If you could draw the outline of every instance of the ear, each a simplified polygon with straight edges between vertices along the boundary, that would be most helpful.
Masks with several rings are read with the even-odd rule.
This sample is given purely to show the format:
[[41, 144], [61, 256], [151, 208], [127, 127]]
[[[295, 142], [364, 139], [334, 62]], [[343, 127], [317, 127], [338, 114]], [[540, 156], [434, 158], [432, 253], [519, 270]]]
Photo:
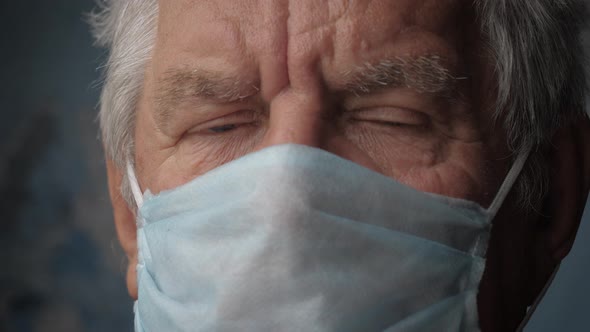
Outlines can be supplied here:
[[127, 286], [129, 294], [133, 299], [137, 299], [137, 281], [136, 276], [137, 254], [136, 227], [135, 216], [124, 199], [121, 193], [121, 186], [123, 177], [121, 171], [116, 166], [112, 160], [107, 160], [106, 166], [107, 170], [109, 192], [114, 214], [114, 218], [117, 234], [122, 247], [126, 254], [128, 259], [127, 276]]
[[586, 203], [590, 186], [590, 119], [584, 117], [570, 126], [563, 128], [557, 132], [552, 142], [551, 157], [550, 190], [544, 208], [544, 213], [549, 219], [547, 233], [547, 243], [553, 259], [560, 261], [568, 254], [573, 245]]
[[535, 261], [530, 286], [529, 302], [533, 301], [542, 290], [559, 262], [566, 257], [573, 245], [586, 203], [590, 186], [590, 121], [587, 117], [583, 117], [571, 125], [561, 128], [555, 135], [549, 152], [550, 164], [550, 188], [542, 209], [542, 216], [535, 220], [536, 226], [534, 251]]

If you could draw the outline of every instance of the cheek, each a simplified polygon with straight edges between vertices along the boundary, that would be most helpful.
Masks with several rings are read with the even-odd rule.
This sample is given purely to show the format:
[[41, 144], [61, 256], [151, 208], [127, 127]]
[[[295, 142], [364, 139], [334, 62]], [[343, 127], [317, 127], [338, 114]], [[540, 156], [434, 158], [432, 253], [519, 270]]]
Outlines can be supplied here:
[[491, 157], [485, 153], [485, 149], [482, 144], [471, 144], [455, 143], [445, 148], [446, 154], [431, 167], [417, 168], [410, 169], [402, 176], [401, 181], [417, 189], [424, 191], [452, 197], [465, 199], [476, 202], [483, 206], [488, 206], [491, 202], [497, 190], [496, 181], [490, 178], [489, 164], [485, 162]]
[[364, 124], [354, 124], [346, 128], [345, 134], [351, 145], [355, 146], [366, 154], [378, 167], [381, 173], [388, 176], [401, 181], [409, 170], [418, 168], [423, 169], [427, 169], [435, 165], [442, 155], [443, 151], [440, 142], [433, 139], [427, 130], [423, 130], [414, 128], [388, 128], [380, 125]]
[[490, 160], [491, 156], [487, 153], [483, 143], [467, 143], [444, 139], [434, 139], [411, 135], [391, 136], [383, 135], [372, 132], [358, 132], [350, 137], [351, 141], [367, 154], [378, 167], [381, 173], [419, 190], [443, 195], [471, 200], [483, 204], [487, 204], [495, 191], [494, 182], [489, 179], [486, 160]]
[[484, 141], [469, 136], [469, 139], [452, 137], [438, 128], [430, 127], [421, 128], [412, 126], [388, 127], [360, 124], [356, 124], [349, 127], [346, 131], [346, 137], [350, 142], [361, 150], [376, 164], [381, 173], [419, 190], [473, 201], [485, 206], [489, 204], [494, 197], [501, 181], [499, 174], [492, 166], [499, 166], [489, 161], [494, 159], [495, 154]]
[[[229, 135], [225, 137], [197, 135], [183, 137], [175, 147], [166, 152], [167, 156], [163, 159], [161, 157], [157, 163], [153, 162], [149, 172], [145, 173], [146, 183], [154, 194], [155, 193], [165, 190], [171, 189], [189, 182], [195, 178], [211, 170], [247, 154], [253, 150], [258, 141], [260, 141], [261, 133], [256, 134], [252, 136], [250, 133], [238, 133], [234, 135]], [[157, 153], [163, 153], [163, 150]]]

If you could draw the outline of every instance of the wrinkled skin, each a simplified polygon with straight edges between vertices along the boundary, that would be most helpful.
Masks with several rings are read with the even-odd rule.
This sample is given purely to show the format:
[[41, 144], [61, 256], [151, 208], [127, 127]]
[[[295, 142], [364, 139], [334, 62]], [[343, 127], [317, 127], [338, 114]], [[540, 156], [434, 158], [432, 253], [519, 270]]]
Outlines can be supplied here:
[[[138, 177], [142, 190], [160, 191], [176, 187], [222, 164], [254, 151], [276, 144], [297, 143], [321, 148], [424, 191], [473, 200], [485, 206], [490, 204], [511, 165], [505, 132], [491, 120], [494, 101], [493, 65], [483, 46], [473, 10], [464, 0], [306, 0], [288, 1], [266, 0], [178, 0], [161, 2], [156, 47], [145, 74], [145, 84], [137, 112], [135, 157]], [[582, 121], [576, 128], [564, 128], [554, 141], [555, 150], [546, 151], [553, 170], [553, 193], [539, 210], [552, 217], [542, 221], [538, 214], [527, 214], [512, 203], [515, 195], [510, 196], [494, 223], [488, 262], [478, 298], [482, 331], [514, 331], [524, 313], [559, 261], [571, 247], [588, 189], [588, 148], [582, 146], [588, 125]], [[406, 59], [410, 61], [435, 55], [456, 80], [453, 97], [426, 92], [410, 85], [390, 86], [359, 94], [343, 90], [351, 73], [368, 63], [376, 64], [389, 59]], [[122, 173], [108, 162], [109, 179], [119, 238], [130, 259], [128, 285], [132, 297], [138, 296], [135, 275], [136, 253], [134, 216], [118, 193]], [[189, 73], [202, 73], [239, 82], [240, 98], [223, 100], [213, 95], [186, 95]]]

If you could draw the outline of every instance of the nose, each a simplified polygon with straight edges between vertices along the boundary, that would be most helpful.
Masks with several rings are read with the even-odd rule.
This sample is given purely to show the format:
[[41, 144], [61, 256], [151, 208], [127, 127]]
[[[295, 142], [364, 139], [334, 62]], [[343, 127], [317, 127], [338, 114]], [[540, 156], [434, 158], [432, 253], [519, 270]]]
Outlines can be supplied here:
[[287, 144], [299, 144], [329, 150], [325, 143], [327, 137], [334, 134], [334, 125], [333, 121], [328, 121], [326, 115], [327, 111], [325, 106], [322, 106], [321, 100], [312, 96], [301, 94], [294, 92], [285, 92], [280, 96], [276, 97], [270, 105], [268, 124], [267, 130], [263, 139], [257, 149], [260, 149], [274, 145]]

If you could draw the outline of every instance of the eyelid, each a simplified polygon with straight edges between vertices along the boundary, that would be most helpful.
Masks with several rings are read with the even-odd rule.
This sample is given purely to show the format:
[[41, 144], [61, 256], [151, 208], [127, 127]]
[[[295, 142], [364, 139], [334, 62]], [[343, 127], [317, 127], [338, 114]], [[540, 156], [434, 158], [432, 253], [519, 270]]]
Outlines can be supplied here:
[[366, 121], [390, 123], [397, 123], [405, 125], [422, 126], [429, 124], [429, 117], [425, 113], [413, 110], [396, 107], [372, 107], [370, 108], [364, 108], [348, 111], [348, 117], [354, 120], [361, 121]]
[[260, 112], [253, 110], [242, 110], [226, 115], [215, 118], [199, 124], [193, 127], [186, 132], [189, 134], [205, 131], [212, 128], [219, 127], [232, 124], [235, 125], [241, 125], [245, 124], [254, 123], [260, 121]]

